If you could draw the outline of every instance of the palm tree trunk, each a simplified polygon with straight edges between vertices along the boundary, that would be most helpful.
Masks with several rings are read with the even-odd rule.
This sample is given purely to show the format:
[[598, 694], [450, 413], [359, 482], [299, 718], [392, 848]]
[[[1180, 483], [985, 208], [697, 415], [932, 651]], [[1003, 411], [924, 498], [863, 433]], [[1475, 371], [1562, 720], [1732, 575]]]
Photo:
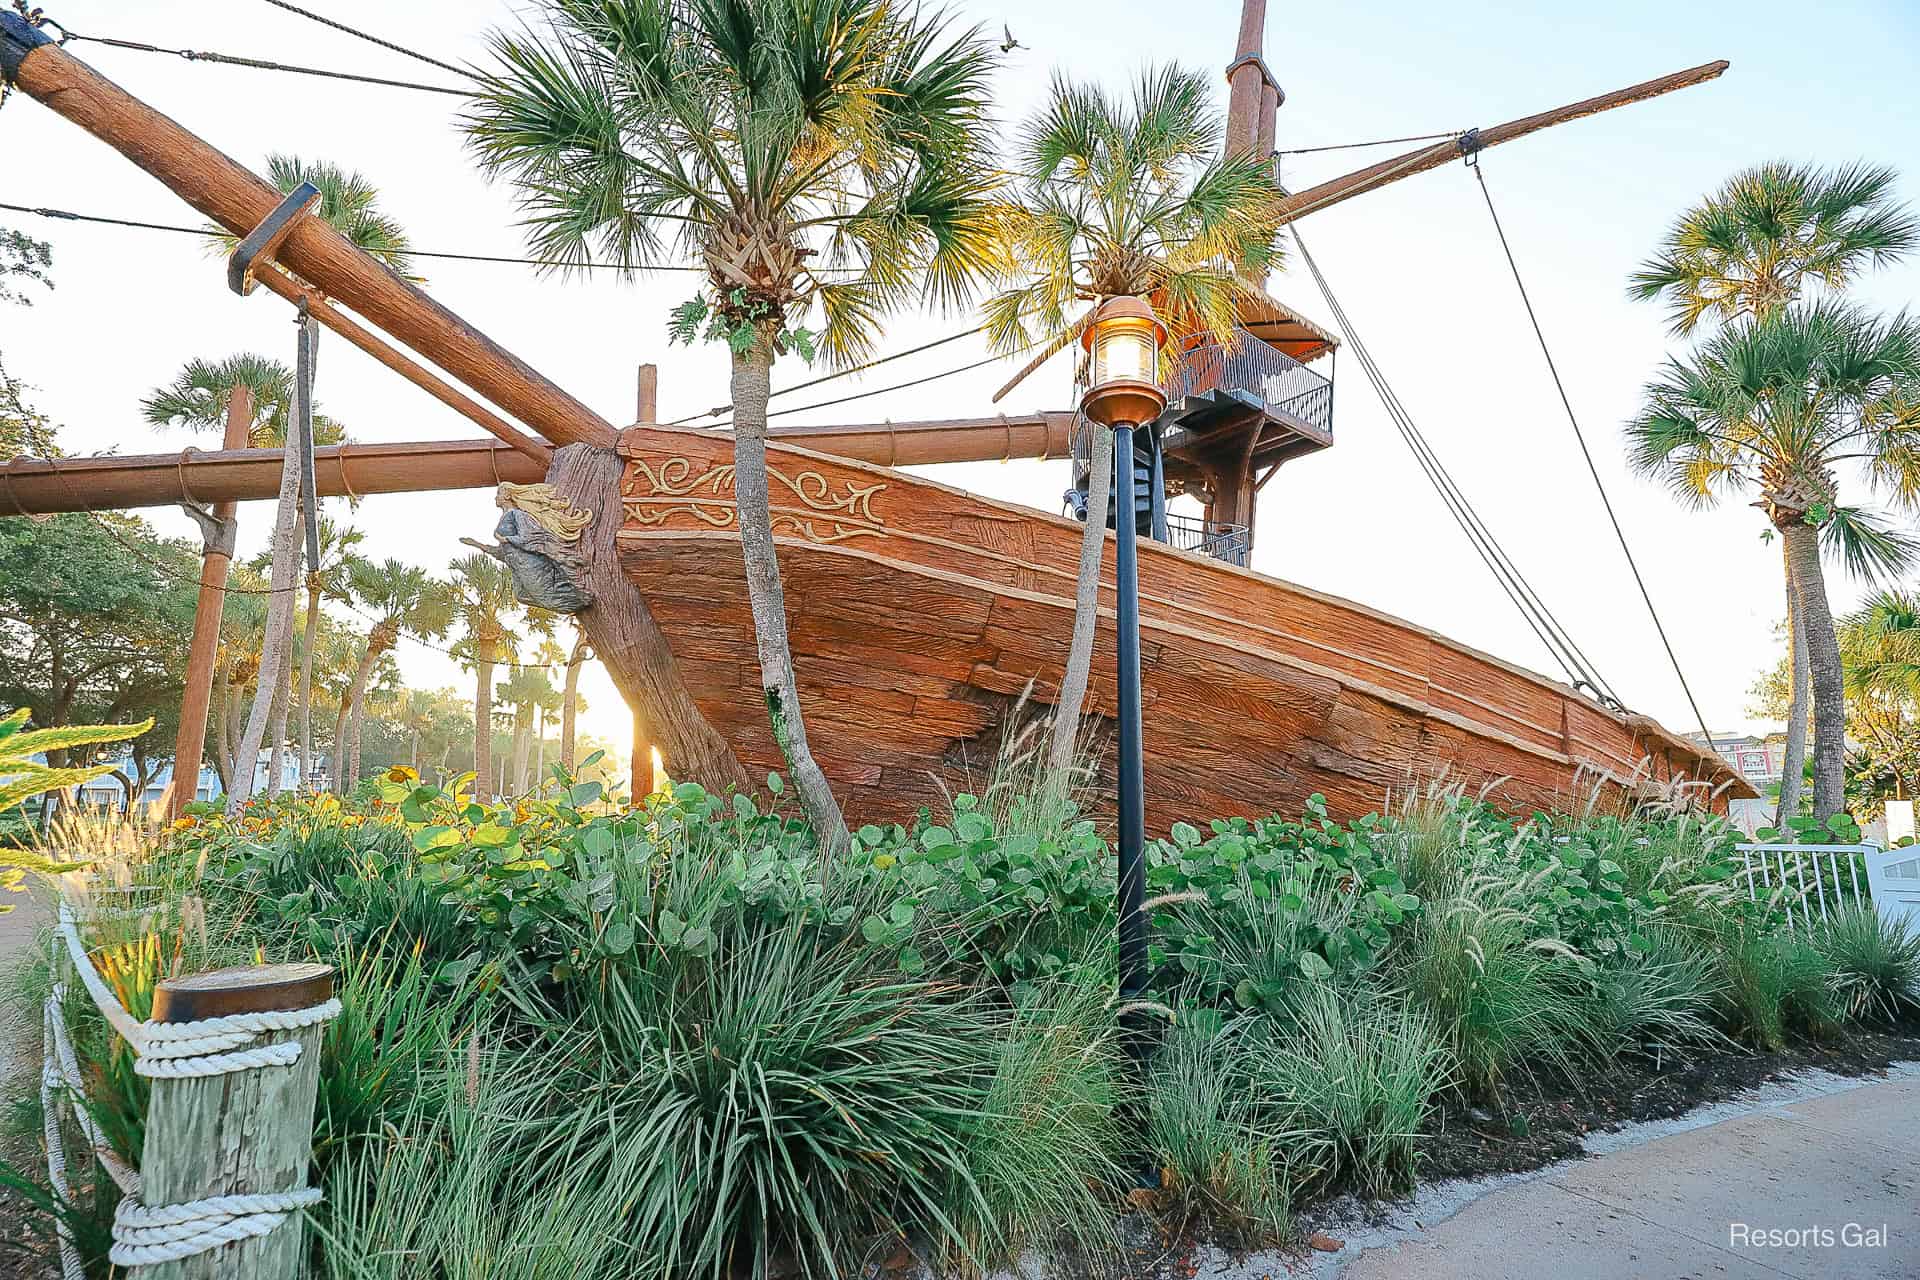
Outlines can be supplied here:
[[536, 704], [535, 711], [534, 733], [535, 741], [535, 762], [532, 776], [534, 785], [539, 786], [543, 780], [545, 769], [545, 736], [544, 707]]
[[511, 778], [514, 795], [523, 794], [527, 788], [527, 765], [529, 736], [528, 707], [515, 706], [511, 742]]
[[1845, 701], [1842, 665], [1835, 626], [1826, 595], [1816, 527], [1798, 519], [1789, 521], [1781, 531], [1788, 544], [1787, 555], [1806, 641], [1812, 697], [1814, 779], [1813, 794], [1814, 818], [1823, 823], [1844, 808]]
[[347, 740], [347, 725], [353, 703], [347, 694], [343, 694], [337, 710], [333, 736], [331, 789], [335, 794], [346, 795], [344, 779], [346, 775], [346, 765], [345, 752]]
[[785, 758], [796, 794], [822, 848], [832, 854], [845, 848], [848, 838], [846, 823], [825, 775], [809, 749], [790, 649], [783, 591], [771, 524], [766, 442], [773, 332], [763, 324], [750, 351], [733, 357], [731, 387], [734, 412], [736, 507], [747, 589], [755, 627], [762, 687], [776, 743]]
[[287, 662], [287, 643], [294, 603], [294, 585], [297, 569], [296, 529], [301, 468], [298, 449], [283, 448], [283, 468], [272, 544], [269, 606], [259, 673], [252, 707], [236, 753], [235, 784], [228, 795], [227, 814], [236, 814], [252, 794], [258, 757], [269, 723], [277, 689], [283, 686]]
[[370, 633], [350, 687], [345, 711], [348, 716], [343, 744], [336, 746], [342, 780], [350, 778], [357, 782], [360, 765], [360, 742], [365, 706], [365, 693], [372, 669], [383, 651], [374, 636]]
[[313, 748], [311, 710], [312, 678], [317, 646], [320, 603], [319, 565], [308, 566], [305, 636], [300, 669], [298, 691], [299, 777], [301, 791], [311, 791]]
[[495, 782], [492, 771], [491, 740], [492, 687], [494, 662], [491, 658], [476, 659], [474, 768], [476, 773], [475, 791], [483, 795], [491, 792]]
[[1791, 552], [1784, 537], [1782, 543], [1788, 610], [1788, 635], [1790, 650], [1790, 703], [1778, 809], [1774, 826], [1785, 832], [1787, 819], [1798, 815], [1802, 798], [1810, 697], [1810, 674], [1803, 614], [1798, 602], [1792, 570]]
[[228, 705], [230, 689], [229, 670], [227, 664], [216, 660], [216, 668], [211, 696], [213, 745], [210, 754], [223, 794], [229, 787], [229, 759], [227, 725], [230, 715]]
[[[289, 607], [284, 623], [284, 664], [276, 678], [269, 730], [270, 756], [266, 793], [272, 797], [281, 790], [288, 736], [287, 731], [290, 708], [292, 682], [294, 677], [293, 660], [296, 643], [294, 611]], [[303, 551], [296, 539], [294, 572], [297, 578]]]
[[587, 645], [584, 631], [577, 639], [570, 655], [564, 682], [560, 750], [561, 763], [564, 770], [571, 776], [575, 765], [576, 720], [577, 714], [578, 680]]
[[409, 764], [417, 778], [421, 771], [420, 752], [420, 746], [421, 732], [417, 726], [412, 731]]
[[1069, 651], [1056, 704], [1049, 767], [1057, 779], [1074, 765], [1084, 699], [1090, 676], [1093, 644], [1097, 628], [1100, 573], [1106, 534], [1106, 520], [1113, 470], [1113, 438], [1109, 431], [1090, 421], [1088, 503], [1078, 566], [1074, 622]]

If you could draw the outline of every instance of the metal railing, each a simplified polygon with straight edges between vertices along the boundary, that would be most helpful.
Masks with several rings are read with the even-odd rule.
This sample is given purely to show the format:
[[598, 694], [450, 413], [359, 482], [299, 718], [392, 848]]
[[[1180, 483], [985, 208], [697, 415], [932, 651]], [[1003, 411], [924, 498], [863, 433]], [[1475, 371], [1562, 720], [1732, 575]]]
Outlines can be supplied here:
[[1197, 552], [1233, 565], [1247, 567], [1250, 554], [1250, 532], [1247, 526], [1207, 520], [1169, 512], [1166, 517], [1170, 544], [1179, 549]]
[[1185, 353], [1166, 386], [1169, 402], [1218, 390], [1244, 390], [1262, 399], [1270, 411], [1287, 414], [1328, 435], [1332, 426], [1332, 382], [1293, 358], [1242, 330], [1236, 343], [1230, 347], [1208, 342]]

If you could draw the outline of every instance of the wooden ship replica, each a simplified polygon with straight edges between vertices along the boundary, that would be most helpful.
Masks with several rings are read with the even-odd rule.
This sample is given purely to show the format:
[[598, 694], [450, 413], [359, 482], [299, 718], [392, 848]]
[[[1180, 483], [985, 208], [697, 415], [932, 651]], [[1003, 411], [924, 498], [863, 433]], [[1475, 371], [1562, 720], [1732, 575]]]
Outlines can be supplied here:
[[[1725, 760], [1646, 717], [1606, 708], [1573, 688], [1360, 604], [1303, 588], [1250, 568], [1256, 497], [1282, 466], [1333, 446], [1332, 335], [1261, 291], [1243, 306], [1238, 344], [1189, 349], [1174, 374], [1149, 467], [1151, 502], [1138, 514], [1148, 829], [1160, 834], [1175, 820], [1296, 811], [1315, 792], [1341, 817], [1377, 810], [1389, 795], [1445, 773], [1517, 811], [1695, 784], [1713, 802], [1754, 792]], [[364, 494], [548, 480], [596, 515], [587, 545], [588, 635], [676, 775], [743, 783], [784, 767], [765, 714], [733, 503], [731, 439], [723, 433], [659, 426], [644, 388], [639, 423], [619, 431], [417, 289], [360, 254], [317, 219], [297, 217], [263, 237], [282, 199], [254, 175], [8, 16], [0, 19], [0, 69], [18, 88], [112, 145], [235, 236], [256, 236], [254, 279], [491, 432], [494, 441], [336, 446], [316, 451], [318, 492]], [[1078, 520], [979, 497], [897, 468], [987, 458], [1067, 458], [1080, 438], [1074, 413], [1063, 412], [926, 422], [777, 429], [769, 452], [773, 514], [795, 663], [812, 746], [853, 822], [899, 820], [948, 791], [979, 787], [1017, 708], [1049, 706], [1069, 648], [1081, 527]], [[16, 462], [0, 469], [0, 515], [270, 497], [278, 487], [280, 451], [233, 448], [214, 453]], [[1264, 0], [1247, 0], [1231, 82], [1229, 144], [1271, 150], [1280, 92], [1261, 55]], [[1299, 216], [1461, 157], [1450, 139], [1288, 196], [1289, 216]], [[1479, 147], [1714, 78], [1727, 64], [1714, 63], [1474, 133]], [[1087, 709], [1112, 715], [1112, 616], [1103, 614]], [[376, 328], [439, 367], [472, 395], [377, 337]], [[1199, 500], [1202, 518], [1168, 512], [1167, 497]]]

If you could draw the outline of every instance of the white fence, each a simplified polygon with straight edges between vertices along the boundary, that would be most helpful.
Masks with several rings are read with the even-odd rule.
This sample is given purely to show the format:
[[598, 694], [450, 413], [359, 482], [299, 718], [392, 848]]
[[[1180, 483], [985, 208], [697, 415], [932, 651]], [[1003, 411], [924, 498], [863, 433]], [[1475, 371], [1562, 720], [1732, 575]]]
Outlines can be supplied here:
[[1816, 916], [1825, 921], [1835, 911], [1870, 901], [1884, 920], [1901, 921], [1920, 932], [1920, 846], [1886, 850], [1875, 844], [1819, 845], [1784, 843], [1744, 843], [1736, 846], [1743, 862], [1750, 898], [1779, 898], [1790, 924], [1810, 928]]

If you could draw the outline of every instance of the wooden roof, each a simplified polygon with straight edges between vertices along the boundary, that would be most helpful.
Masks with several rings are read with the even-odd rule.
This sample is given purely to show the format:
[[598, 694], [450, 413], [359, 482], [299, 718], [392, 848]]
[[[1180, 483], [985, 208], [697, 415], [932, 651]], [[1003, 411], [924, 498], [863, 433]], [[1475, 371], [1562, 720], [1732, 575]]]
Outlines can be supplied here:
[[1249, 285], [1240, 307], [1240, 322], [1250, 332], [1286, 354], [1307, 364], [1339, 346], [1339, 338], [1277, 300], [1262, 289]]

